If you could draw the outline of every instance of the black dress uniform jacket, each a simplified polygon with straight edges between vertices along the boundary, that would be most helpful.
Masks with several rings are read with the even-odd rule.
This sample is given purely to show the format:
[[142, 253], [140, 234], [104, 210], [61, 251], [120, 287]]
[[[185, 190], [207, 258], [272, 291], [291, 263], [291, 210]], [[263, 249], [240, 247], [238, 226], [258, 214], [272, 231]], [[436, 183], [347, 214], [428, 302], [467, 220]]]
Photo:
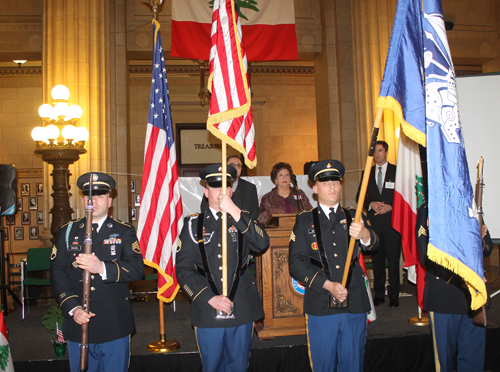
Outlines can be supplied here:
[[[342, 281], [350, 237], [348, 231], [346, 213], [343, 208], [337, 208], [336, 218], [333, 226], [320, 207], [300, 213], [297, 217], [289, 243], [289, 266], [291, 275], [305, 286], [304, 307], [304, 313], [317, 316], [330, 315], [347, 312], [355, 314], [370, 311], [370, 305], [364, 281], [365, 274], [360, 266], [357, 258], [360, 247], [364, 250], [374, 250], [378, 244], [377, 236], [371, 228], [365, 217], [365, 226], [369, 231], [371, 240], [369, 246], [363, 246], [357, 240], [354, 252], [351, 272], [346, 287], [348, 291], [348, 308], [333, 309], [329, 308], [329, 298], [330, 292], [323, 288], [327, 277], [322, 269], [316, 265], [321, 262], [313, 219], [313, 210], [318, 210], [322, 239], [332, 275], [332, 281], [341, 283]], [[351, 210], [350, 215], [354, 217], [355, 211]]]
[[[127, 336], [135, 330], [127, 282], [141, 280], [144, 270], [143, 259], [133, 226], [107, 216], [98, 233], [93, 233], [92, 251], [105, 264], [107, 278], [104, 282], [99, 274], [91, 274], [91, 298], [90, 311], [96, 314], [89, 322], [89, 343], [102, 343], [112, 341]], [[61, 307], [66, 318], [63, 325], [63, 334], [66, 339], [75, 342], [81, 342], [81, 326], [77, 324], [69, 314], [72, 309], [83, 304], [82, 296], [83, 288], [83, 270], [77, 267], [75, 257], [84, 252], [85, 226], [86, 218], [73, 221], [61, 227], [57, 236], [51, 257], [51, 286], [55, 296]]]
[[[237, 187], [232, 196], [232, 200], [236, 206], [237, 206], [242, 210], [248, 211], [250, 213], [250, 217], [256, 219], [258, 218], [259, 210], [259, 203], [257, 191], [256, 186], [252, 183], [241, 178], [239, 178]], [[206, 211], [208, 208], [208, 202], [207, 197], [203, 196], [200, 208], [201, 211]]]
[[[416, 238], [419, 257], [423, 267], [426, 268], [424, 296], [424, 310], [431, 311], [442, 314], [467, 314], [471, 312], [470, 308], [471, 298], [470, 293], [461, 277], [449, 270], [427, 258], [427, 250], [429, 238], [428, 231], [428, 224], [427, 201], [419, 207], [417, 214], [416, 233], [418, 238]], [[486, 257], [490, 254], [493, 246], [491, 239], [487, 235], [483, 240], [483, 256]]]
[[[176, 258], [176, 272], [178, 281], [192, 302], [192, 324], [197, 327], [207, 328], [224, 327], [233, 327], [253, 322], [264, 317], [263, 306], [255, 283], [255, 279], [249, 270], [245, 271], [239, 280], [234, 300], [233, 299], [235, 319], [215, 320], [215, 309], [207, 303], [213, 297], [222, 293], [222, 219], [215, 220], [210, 209], [205, 212], [203, 224], [205, 248], [211, 272], [220, 293], [213, 292], [206, 277], [197, 268], [204, 268], [199, 248], [197, 232], [199, 221], [199, 214], [194, 214], [185, 218], [184, 225], [180, 236]], [[250, 251], [259, 252], [265, 250], [269, 244], [269, 237], [255, 219], [250, 218], [249, 212], [242, 211], [240, 220], [236, 222], [228, 213], [227, 259], [228, 293], [233, 285], [233, 276], [236, 270], [238, 262], [238, 230], [243, 234], [242, 266], [248, 262]]]

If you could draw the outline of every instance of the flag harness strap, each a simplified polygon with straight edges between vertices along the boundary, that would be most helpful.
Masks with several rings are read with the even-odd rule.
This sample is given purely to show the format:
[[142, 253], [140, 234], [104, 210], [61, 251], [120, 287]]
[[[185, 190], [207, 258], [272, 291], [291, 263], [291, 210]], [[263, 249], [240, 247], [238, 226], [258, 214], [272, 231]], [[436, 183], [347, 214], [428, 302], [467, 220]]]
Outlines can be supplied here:
[[[312, 211], [314, 226], [315, 233], [318, 246], [318, 250], [320, 258], [320, 261], [310, 256], [310, 263], [319, 268], [323, 270], [328, 280], [332, 280], [332, 277], [329, 263], [327, 257], [323, 242], [320, 223], [319, 218], [318, 208], [314, 208]], [[349, 230], [352, 220], [349, 210], [346, 209], [339, 206], [343, 210], [346, 217], [347, 231]]]
[[[209, 265], [208, 258], [203, 238], [203, 222], [205, 213], [200, 213], [198, 220], [197, 233], [199, 250], [203, 263], [203, 268], [196, 265], [199, 273], [207, 279], [213, 292], [219, 295], [221, 294], [215, 283], [215, 281]], [[234, 274], [231, 288], [229, 292], [228, 298], [233, 301], [237, 290], [238, 284], [240, 278], [246, 270], [248, 265], [248, 261], [242, 266], [243, 236], [238, 230], [238, 244], [237, 248], [238, 256], [238, 264]]]

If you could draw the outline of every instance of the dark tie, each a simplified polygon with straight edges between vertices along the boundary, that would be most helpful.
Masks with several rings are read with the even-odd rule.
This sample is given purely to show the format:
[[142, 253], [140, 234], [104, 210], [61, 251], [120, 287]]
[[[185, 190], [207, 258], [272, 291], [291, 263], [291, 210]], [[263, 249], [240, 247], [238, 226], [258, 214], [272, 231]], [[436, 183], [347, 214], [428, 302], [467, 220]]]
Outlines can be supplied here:
[[377, 177], [377, 184], [380, 195], [382, 192], [383, 187], [382, 172], [382, 167], [378, 167], [379, 171]]
[[334, 224], [336, 219], [335, 214], [336, 214], [335, 212], [335, 208], [331, 207], [333, 208], [329, 208], [330, 210], [329, 216], [330, 222], [333, 227]]
[[98, 225], [98, 223], [93, 223], [92, 226], [93, 230], [97, 233]]
[[220, 211], [216, 213], [216, 214], [218, 218], [219, 221], [222, 217], [222, 212]]

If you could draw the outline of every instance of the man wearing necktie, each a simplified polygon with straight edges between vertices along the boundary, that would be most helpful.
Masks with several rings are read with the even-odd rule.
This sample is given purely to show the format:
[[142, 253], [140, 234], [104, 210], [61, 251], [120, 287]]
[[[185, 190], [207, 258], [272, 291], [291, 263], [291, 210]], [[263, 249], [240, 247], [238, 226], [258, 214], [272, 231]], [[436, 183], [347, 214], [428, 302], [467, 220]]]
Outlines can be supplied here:
[[[301, 213], [297, 216], [289, 244], [289, 266], [291, 275], [305, 286], [304, 305], [311, 369], [316, 372], [349, 371], [363, 371], [364, 348], [366, 334], [367, 312], [371, 310], [364, 279], [365, 275], [358, 261], [359, 251], [375, 249], [377, 245], [377, 236], [366, 221], [354, 222], [355, 210], [349, 211], [340, 205], [342, 190], [342, 178], [345, 172], [344, 165], [337, 160], [325, 160], [317, 163], [311, 168], [308, 174], [309, 179], [314, 182], [313, 191], [318, 195], [319, 207]], [[350, 266], [346, 287], [342, 286], [342, 282], [347, 256], [350, 237], [356, 239], [354, 251]]]
[[[195, 332], [204, 372], [242, 372], [247, 371], [250, 354], [253, 328], [253, 322], [264, 317], [263, 307], [253, 275], [247, 268], [251, 252], [261, 252], [269, 246], [269, 237], [247, 210], [242, 210], [233, 202], [231, 185], [237, 174], [236, 169], [229, 164], [227, 168], [227, 195], [222, 195], [222, 171], [221, 164], [213, 164], [200, 171], [200, 178], [205, 181], [204, 193], [208, 200], [208, 209], [200, 214], [193, 214], [185, 218], [184, 225], [179, 240], [176, 258], [176, 271], [178, 282], [191, 300], [192, 323], [195, 328]], [[223, 278], [222, 233], [227, 234], [227, 296], [223, 295]], [[222, 231], [221, 212], [227, 212], [227, 232]], [[216, 315], [221, 313], [233, 313], [232, 317], [221, 317]]]
[[[391, 223], [392, 215], [392, 208], [396, 174], [396, 166], [387, 162], [388, 144], [384, 141], [377, 141], [375, 148], [374, 158], [375, 164], [371, 169], [371, 171], [364, 204], [364, 209], [368, 211], [368, 218], [380, 240], [380, 245], [377, 251], [372, 255], [374, 282], [374, 303], [376, 307], [385, 301], [386, 261], [388, 266], [389, 285], [387, 289], [389, 300], [389, 307], [399, 307], [400, 279], [400, 258], [402, 247], [400, 234], [393, 228]], [[360, 184], [356, 200], [358, 199]]]
[[[77, 181], [78, 187], [82, 190], [84, 207], [87, 205], [90, 186], [90, 175], [92, 175], [92, 197], [93, 207], [92, 254], [84, 254], [84, 248], [86, 217], [69, 222], [61, 227], [55, 241], [51, 257], [51, 287], [66, 319], [63, 323], [63, 333], [68, 343], [70, 368], [72, 372], [79, 371], [81, 332], [83, 323], [88, 323], [89, 340], [88, 349], [88, 371], [128, 371], [130, 336], [135, 330], [135, 326], [130, 301], [130, 295], [127, 282], [141, 280], [144, 269], [143, 259], [133, 226], [108, 216], [112, 201], [110, 194], [116, 184], [112, 177], [104, 173], [92, 172], [80, 176]], [[89, 270], [91, 274], [91, 298], [90, 313], [85, 312], [82, 307], [84, 301], [82, 297], [83, 287], [83, 270]]]

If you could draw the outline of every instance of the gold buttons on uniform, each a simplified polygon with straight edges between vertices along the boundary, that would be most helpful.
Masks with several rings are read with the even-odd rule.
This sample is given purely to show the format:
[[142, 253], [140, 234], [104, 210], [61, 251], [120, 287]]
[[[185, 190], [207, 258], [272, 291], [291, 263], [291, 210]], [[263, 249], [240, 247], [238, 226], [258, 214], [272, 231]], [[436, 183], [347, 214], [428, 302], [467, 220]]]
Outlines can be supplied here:
[[337, 257], [339, 255], [337, 254], [335, 252], [334, 257]]
[[334, 241], [333, 246], [336, 246], [336, 243]]
[[219, 259], [223, 257], [222, 256], [220, 253], [218, 256]]
[[218, 244], [218, 247], [221, 247], [221, 244]]
[[94, 279], [94, 275], [91, 275], [91, 279]]
[[336, 265], [336, 268], [339, 269], [341, 267], [338, 265]]
[[91, 291], [95, 291], [95, 287], [91, 287]]
[[221, 267], [220, 265], [219, 270], [223, 271], [221, 270], [223, 269], [222, 266]]

